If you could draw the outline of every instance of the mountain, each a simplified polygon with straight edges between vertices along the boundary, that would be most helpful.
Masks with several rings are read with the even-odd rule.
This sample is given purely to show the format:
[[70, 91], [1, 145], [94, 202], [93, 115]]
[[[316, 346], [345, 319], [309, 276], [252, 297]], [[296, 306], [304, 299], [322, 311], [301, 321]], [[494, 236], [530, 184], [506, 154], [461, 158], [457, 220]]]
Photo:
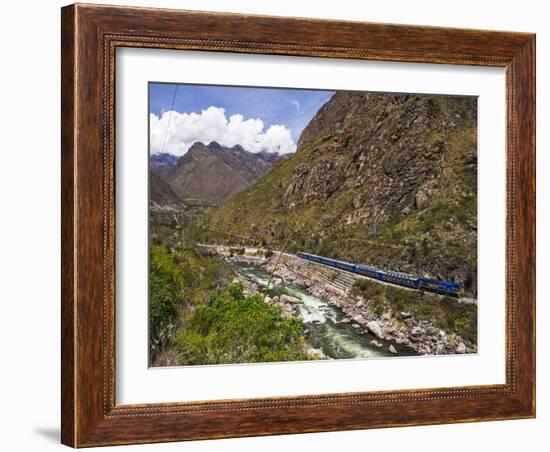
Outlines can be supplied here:
[[256, 154], [248, 152], [238, 145], [228, 148], [214, 141], [207, 145], [197, 142], [177, 161], [177, 164], [166, 174], [165, 179], [179, 198], [184, 199], [188, 198], [201, 199], [217, 204], [250, 186], [270, 169], [272, 165], [270, 160], [272, 156], [268, 159], [264, 153]]
[[176, 164], [178, 160], [178, 157], [172, 154], [166, 153], [158, 153], [150, 156], [149, 161], [149, 167], [150, 171], [163, 176], [167, 174]]
[[166, 212], [171, 211], [180, 211], [183, 207], [183, 203], [165, 180], [158, 174], [152, 171], [149, 173], [149, 197], [150, 209], [154, 211], [162, 211]]
[[246, 237], [260, 245], [296, 251], [301, 250], [426, 276], [463, 282], [469, 294], [477, 291], [477, 110], [475, 97], [464, 97], [338, 92], [319, 111], [302, 133], [296, 153], [276, 166], [255, 184], [227, 200], [204, 218], [196, 234], [208, 235], [209, 240], [228, 241], [227, 237]]
[[280, 154], [276, 152], [272, 152], [262, 151], [255, 154], [258, 158], [259, 157], [267, 162], [274, 164], [277, 161], [281, 159], [286, 159], [291, 154]]

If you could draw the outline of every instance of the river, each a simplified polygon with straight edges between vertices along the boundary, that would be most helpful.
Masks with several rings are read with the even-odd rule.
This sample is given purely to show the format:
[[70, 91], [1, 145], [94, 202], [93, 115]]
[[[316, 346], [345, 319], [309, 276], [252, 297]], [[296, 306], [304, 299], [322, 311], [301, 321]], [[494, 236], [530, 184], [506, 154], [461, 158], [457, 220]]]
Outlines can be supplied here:
[[[320, 298], [311, 295], [302, 288], [292, 283], [284, 282], [279, 278], [273, 277], [267, 294], [272, 297], [286, 295], [300, 299], [302, 303], [295, 303], [295, 313], [302, 321], [305, 332], [305, 336], [312, 347], [322, 351], [327, 358], [338, 359], [367, 358], [397, 356], [387, 350], [391, 343], [377, 338], [372, 335], [359, 332], [349, 323], [341, 322], [345, 317], [342, 311], [337, 307]], [[261, 268], [247, 263], [237, 262], [231, 262], [232, 266], [237, 273], [248, 280], [263, 288], [267, 286], [269, 274]], [[393, 343], [399, 356], [414, 354], [411, 350], [398, 344]], [[381, 347], [375, 345], [370, 341], [376, 341]]]

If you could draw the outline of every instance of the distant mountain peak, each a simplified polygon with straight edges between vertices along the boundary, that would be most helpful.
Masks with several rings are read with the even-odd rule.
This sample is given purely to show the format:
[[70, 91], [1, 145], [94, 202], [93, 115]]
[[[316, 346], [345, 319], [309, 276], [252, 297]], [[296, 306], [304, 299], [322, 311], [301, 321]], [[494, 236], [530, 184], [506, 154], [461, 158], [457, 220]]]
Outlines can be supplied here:
[[234, 145], [231, 149], [235, 151], [246, 152], [244, 148], [239, 144], [235, 144], [237, 145]]
[[149, 156], [149, 167], [151, 172], [158, 175], [162, 176], [167, 174], [177, 163], [178, 157], [172, 154], [164, 152], [165, 153], [156, 153]]
[[[272, 152], [265, 150], [263, 150], [255, 154], [259, 157], [268, 162], [273, 162], [277, 160], [284, 155], [277, 152]], [[288, 157], [292, 154], [287, 154]]]
[[161, 153], [156, 153], [151, 155], [149, 160], [150, 162], [161, 163], [172, 165], [176, 164], [177, 160], [178, 160], [178, 156], [165, 152], [159, 152]]
[[211, 141], [208, 145], [207, 147], [212, 150], [216, 150], [220, 151], [222, 150], [222, 146], [217, 142], [215, 141]]
[[188, 153], [198, 149], [200, 150], [201, 149], [208, 148], [210, 147], [200, 141], [195, 141], [187, 151], [182, 157], [186, 155]]
[[166, 174], [166, 179], [175, 193], [182, 199], [189, 198], [202, 199], [217, 204], [251, 185], [267, 172], [272, 167], [272, 160], [264, 158], [266, 156], [250, 153], [238, 144], [232, 147], [224, 146], [213, 140], [207, 145], [201, 142], [195, 142], [184, 155], [180, 158], [170, 172]]
[[180, 199], [197, 198], [206, 200], [213, 203], [219, 203], [254, 183], [270, 169], [279, 159], [279, 154], [263, 151], [256, 153], [252, 153], [244, 149], [242, 145], [236, 144], [231, 147], [221, 145], [218, 141], [212, 141], [208, 144], [196, 140], [182, 157], [178, 157], [168, 153], [158, 153], [150, 156], [150, 170], [164, 179]]

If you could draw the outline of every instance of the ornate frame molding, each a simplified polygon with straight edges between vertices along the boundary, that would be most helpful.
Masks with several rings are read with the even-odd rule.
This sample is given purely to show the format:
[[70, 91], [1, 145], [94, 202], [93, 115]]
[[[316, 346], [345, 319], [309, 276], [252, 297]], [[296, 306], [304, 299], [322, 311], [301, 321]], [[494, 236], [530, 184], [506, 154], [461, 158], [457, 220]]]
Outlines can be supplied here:
[[[533, 417], [535, 413], [535, 36], [530, 34], [256, 16], [84, 5], [74, 4], [62, 10], [62, 442], [73, 447], [320, 431]], [[506, 299], [506, 384], [500, 385], [219, 401], [119, 406], [115, 404], [115, 127], [115, 68], [117, 47], [141, 47], [189, 50], [289, 55], [506, 67], [507, 138]]]

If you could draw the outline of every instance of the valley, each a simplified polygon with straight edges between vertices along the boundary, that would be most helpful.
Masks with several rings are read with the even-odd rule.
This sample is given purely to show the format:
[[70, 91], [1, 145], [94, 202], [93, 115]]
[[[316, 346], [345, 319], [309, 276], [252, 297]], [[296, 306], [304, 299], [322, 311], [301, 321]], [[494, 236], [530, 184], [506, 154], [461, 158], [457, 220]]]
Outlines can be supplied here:
[[[477, 353], [477, 114], [475, 97], [338, 92], [322, 106], [300, 135], [296, 152], [283, 155], [265, 152], [250, 153], [239, 145], [227, 147], [215, 142], [195, 142], [182, 157], [156, 153], [150, 157], [149, 214], [151, 249], [164, 264], [152, 268], [171, 288], [165, 297], [157, 297], [160, 329], [152, 329], [150, 360], [153, 366], [295, 360], [366, 358], [392, 356]], [[462, 299], [401, 287], [316, 264], [297, 257], [297, 252], [305, 252], [440, 281], [458, 281], [466, 292]], [[235, 317], [240, 309], [250, 322], [271, 319], [250, 339]], [[227, 328], [212, 322], [214, 313], [226, 319]]]

